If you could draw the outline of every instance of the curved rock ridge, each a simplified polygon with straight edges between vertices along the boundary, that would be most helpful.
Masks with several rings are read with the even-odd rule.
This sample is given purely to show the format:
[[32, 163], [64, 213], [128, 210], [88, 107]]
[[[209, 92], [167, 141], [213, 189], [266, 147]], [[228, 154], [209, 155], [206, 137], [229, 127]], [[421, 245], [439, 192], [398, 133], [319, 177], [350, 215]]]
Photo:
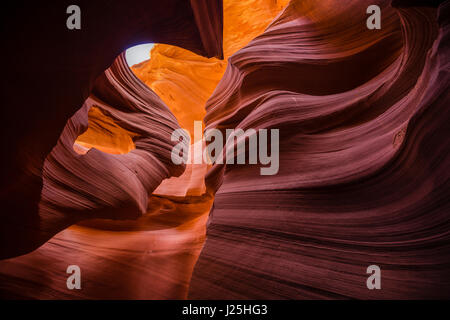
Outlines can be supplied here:
[[[136, 112], [134, 97], [141, 99], [147, 90], [140, 92], [140, 87], [118, 60], [98, 81], [84, 107], [70, 120], [62, 139], [46, 162], [43, 199], [41, 203], [41, 214], [47, 216], [43, 231], [49, 230], [46, 237], [72, 223], [78, 223], [62, 231], [32, 253], [0, 262], [0, 296], [7, 298], [27, 298], [142, 299], [186, 298], [188, 286], [193, 267], [203, 245], [207, 215], [212, 206], [212, 196], [205, 193], [204, 177], [207, 169], [206, 165], [188, 164], [182, 175], [164, 180], [149, 197], [145, 214], [134, 220], [128, 220], [140, 211], [131, 207], [137, 205], [144, 207], [144, 197], [137, 199], [126, 193], [134, 189], [141, 190], [140, 181], [130, 188], [129, 179], [135, 175], [128, 167], [124, 167], [125, 183], [118, 184], [120, 177], [105, 171], [133, 164], [131, 155], [139, 148], [139, 139], [154, 134], [154, 124], [149, 120], [157, 120], [160, 115], [153, 114], [149, 119], [148, 110]], [[186, 97], [194, 97], [188, 111], [170, 107], [180, 124], [191, 122], [189, 117], [200, 120], [204, 117], [204, 104], [225, 70], [226, 63], [214, 58], [207, 59], [183, 48], [159, 44], [168, 54], [152, 60], [154, 70], [164, 71], [170, 64], [183, 75], [185, 80], [192, 75], [193, 86], [187, 82], [173, 81], [184, 86]], [[264, 30], [286, 1], [251, 0], [239, 2], [227, 1], [225, 5], [226, 34], [234, 39], [228, 42], [230, 46], [241, 47]], [[83, 290], [68, 292], [65, 287], [64, 271], [68, 263], [79, 265], [83, 273]], [[178, 94], [177, 88], [170, 87], [157, 93], [164, 99], [169, 94]], [[126, 218], [127, 220], [90, 219], [97, 216]], [[196, 117], [195, 108], [203, 110], [200, 116]], [[221, 74], [215, 75], [217, 65], [221, 66]], [[141, 130], [135, 126], [144, 122], [146, 126]], [[208, 77], [213, 74], [213, 81], [200, 81]], [[167, 155], [165, 149], [155, 162]], [[111, 157], [99, 151], [120, 155]], [[203, 88], [196, 81], [207, 86], [202, 97]], [[190, 120], [184, 122], [183, 113]], [[148, 164], [143, 168], [153, 170]], [[172, 79], [166, 76], [166, 84]], [[173, 59], [164, 60], [167, 55]], [[55, 219], [47, 219], [50, 214]]]
[[160, 96], [177, 118], [181, 127], [189, 131], [194, 143], [194, 121], [202, 121], [205, 115], [205, 104], [225, 72], [228, 58], [262, 32], [287, 4], [289, 0], [243, 0], [239, 1], [227, 0], [223, 2], [223, 48], [225, 60], [200, 56], [194, 52], [172, 45], [156, 44], [151, 52], [151, 60], [133, 66], [132, 70], [138, 77]]
[[[82, 107], [68, 122], [57, 144], [44, 163], [43, 177], [44, 181], [39, 212], [41, 220], [40, 231], [51, 235], [59, 231], [58, 226], [67, 227], [62, 221], [74, 222], [78, 220], [95, 217], [120, 218], [136, 218], [147, 211], [148, 196], [168, 177], [181, 175], [186, 167], [173, 164], [171, 160], [171, 152], [175, 142], [170, 141], [171, 133], [179, 127], [177, 121], [157, 95], [136, 78], [126, 64], [123, 54], [116, 61], [97, 81], [90, 96]], [[73, 148], [74, 140], [87, 129], [88, 110], [94, 106], [128, 132], [132, 132], [135, 149], [126, 154], [116, 155], [107, 154], [94, 148], [81, 155], [77, 154]], [[188, 144], [189, 140], [186, 135], [184, 143]]]
[[86, 154], [88, 150], [94, 147], [99, 150], [107, 153], [118, 154], [125, 154], [136, 148], [133, 139], [135, 134], [124, 129], [118, 125], [115, 121], [99, 108], [94, 105], [90, 107], [88, 114], [88, 129], [77, 138], [73, 146], [75, 151], [80, 154]]
[[[204, 241], [206, 219], [213, 200], [200, 197], [170, 197], [152, 196], [149, 200], [149, 208], [146, 214], [136, 220], [109, 220], [101, 219], [87, 220], [63, 230], [36, 250], [26, 255], [0, 261], [0, 298], [5, 299], [186, 299], [191, 275]], [[67, 277], [66, 270], [69, 265], [79, 265], [82, 275], [82, 290], [68, 290], [66, 286]]]
[[[77, 112], [89, 96], [96, 80], [114, 61], [119, 54], [131, 46], [147, 42], [165, 43], [179, 46], [207, 57], [222, 57], [222, 31], [223, 27], [222, 10], [222, 0], [171, 0], [162, 2], [153, 0], [119, 1], [112, 4], [108, 1], [102, 0], [94, 2], [81, 0], [76, 4], [82, 9], [82, 24], [80, 30], [68, 30], [65, 25], [67, 4], [63, 3], [52, 4], [30, 3], [24, 8], [17, 4], [1, 17], [3, 22], [1, 32], [5, 47], [11, 49], [2, 51], [2, 59], [7, 62], [3, 68], [2, 89], [2, 119], [9, 119], [1, 127], [1, 134], [4, 144], [2, 155], [4, 163], [1, 174], [0, 199], [2, 203], [0, 235], [1, 239], [0, 258], [16, 256], [33, 250], [52, 234], [71, 223], [70, 219], [58, 226], [61, 215], [47, 217], [54, 222], [42, 221], [42, 207], [38, 209], [43, 182], [42, 173], [45, 160], [57, 142], [69, 118], [76, 114], [74, 119], [86, 123], [87, 104], [94, 103], [92, 99], [86, 102], [81, 111]], [[139, 178], [125, 177], [125, 182], [134, 184], [133, 191], [125, 189], [121, 200], [104, 199], [98, 203], [100, 190], [90, 190], [93, 194], [82, 193], [81, 199], [89, 198], [86, 203], [75, 204], [75, 199], [67, 199], [70, 209], [89, 208], [129, 204], [132, 208], [126, 216], [145, 211], [146, 195], [161, 178], [174, 171], [166, 162], [163, 171], [160, 164], [153, 168], [154, 178], [138, 172]], [[113, 163], [124, 170], [113, 173], [111, 177], [102, 177], [103, 182], [119, 179], [131, 169], [111, 156], [101, 156], [99, 152], [94, 151], [84, 157], [90, 165], [108, 175], [107, 167]], [[161, 145], [172, 133], [154, 118], [156, 127], [165, 130], [152, 137], [152, 142], [161, 138], [161, 142], [152, 147], [147, 145], [147, 150], [159, 155], [163, 152]], [[127, 158], [136, 162], [147, 160], [155, 163], [167, 161], [135, 151]], [[67, 137], [77, 130], [80, 123], [70, 123], [65, 133]], [[45, 196], [44, 202], [58, 200], [58, 194]], [[108, 194], [115, 193], [124, 188], [109, 186]], [[161, 110], [151, 112], [151, 116], [169, 115]], [[140, 140], [140, 149], [151, 141]], [[68, 156], [73, 151], [59, 147]], [[137, 126], [138, 133], [143, 134], [146, 129]], [[35, 17], [42, 17], [37, 28]], [[129, 97], [132, 105], [138, 97]], [[122, 210], [118, 208], [113, 216], [122, 216], [118, 212]], [[8, 26], [16, 25], [13, 31]], [[136, 195], [129, 193], [140, 190]], [[60, 201], [57, 208], [64, 206]], [[57, 177], [62, 180], [68, 177]], [[45, 237], [41, 225], [45, 229]], [[101, 164], [106, 166], [97, 168]]]
[[[206, 164], [174, 165], [170, 159], [171, 150], [175, 143], [170, 140], [170, 132], [179, 128], [177, 121], [157, 95], [135, 77], [127, 66], [123, 54], [97, 81], [91, 95], [80, 110], [69, 120], [58, 143], [47, 158], [43, 170], [44, 185], [40, 205], [40, 243], [51, 239], [30, 254], [0, 261], [0, 298], [71, 299], [186, 299], [190, 277], [204, 241], [206, 220], [213, 198], [205, 193], [204, 178], [207, 169]], [[64, 275], [68, 264], [79, 266], [82, 271], [83, 289], [70, 291], [66, 288]], [[89, 120], [90, 132], [82, 135], [85, 142], [81, 145], [73, 142], [88, 126], [88, 109], [95, 111]], [[117, 142], [125, 141], [125, 137], [131, 139], [134, 147], [126, 153], [123, 145]], [[111, 154], [98, 151], [106, 148]], [[189, 144], [187, 134], [184, 141]]]
[[[2, 50], [4, 60], [2, 126], [4, 168], [0, 188], [1, 214], [0, 298], [75, 299], [275, 299], [393, 299], [446, 298], [450, 297], [449, 138], [450, 1], [358, 0], [224, 0], [186, 0], [114, 2], [80, 2], [85, 18], [80, 33], [64, 30], [64, 5], [31, 4], [26, 10], [16, 8], [6, 13], [2, 25], [17, 25], [16, 32], [1, 29], [5, 47], [28, 50]], [[173, 165], [170, 156], [172, 131], [203, 117], [206, 128], [280, 129], [280, 169], [277, 175], [261, 177], [259, 165]], [[134, 67], [135, 77], [119, 54], [128, 47], [148, 41], [158, 43], [150, 61]], [[366, 30], [366, 6], [376, 4], [382, 8], [382, 30]], [[67, 290], [65, 268], [73, 264], [82, 268], [82, 290]], [[367, 290], [368, 265], [381, 267], [381, 290]], [[39, 29], [34, 26], [35, 16], [44, 16]], [[209, 212], [208, 237], [204, 243]]]
[[[170, 161], [170, 152], [173, 144], [166, 132], [179, 128], [176, 120], [159, 98], [133, 75], [121, 55], [97, 82], [92, 94], [80, 111], [70, 119], [57, 145], [47, 159], [44, 168], [44, 185], [40, 207], [40, 213], [43, 218], [40, 230], [50, 237], [55, 230], [63, 230], [30, 254], [0, 261], [0, 298], [67, 299], [186, 299], [191, 274], [204, 242], [206, 220], [212, 204], [212, 197], [205, 193], [204, 178], [207, 169], [205, 165], [174, 166]], [[65, 286], [65, 271], [69, 263], [79, 266], [82, 271], [83, 289], [70, 291]], [[89, 126], [93, 125], [82, 146], [73, 143], [76, 137], [87, 128], [88, 108], [96, 110], [89, 122]], [[117, 141], [117, 132], [132, 139], [135, 147], [127, 153]], [[113, 155], [100, 152], [97, 148], [103, 149], [105, 142]], [[105, 130], [110, 130], [110, 134], [105, 141]], [[78, 223], [67, 228], [68, 223]]]
[[[355, 298], [366, 299], [448, 298], [450, 293], [449, 186], [450, 144], [448, 128], [449, 116], [449, 1], [442, 4], [438, 10], [424, 7], [392, 8], [389, 1], [332, 1], [294, 0], [263, 33], [229, 59], [226, 73], [206, 105], [205, 128], [243, 128], [276, 128], [280, 130], [280, 169], [277, 175], [260, 177], [258, 165], [214, 165], [206, 177], [206, 186], [216, 196], [210, 216], [206, 243], [194, 270], [189, 293], [191, 299], [280, 299]], [[382, 30], [367, 30], [366, 25], [366, 8], [374, 3], [382, 8]], [[382, 270], [381, 290], [368, 290], [366, 268], [377, 264]]]

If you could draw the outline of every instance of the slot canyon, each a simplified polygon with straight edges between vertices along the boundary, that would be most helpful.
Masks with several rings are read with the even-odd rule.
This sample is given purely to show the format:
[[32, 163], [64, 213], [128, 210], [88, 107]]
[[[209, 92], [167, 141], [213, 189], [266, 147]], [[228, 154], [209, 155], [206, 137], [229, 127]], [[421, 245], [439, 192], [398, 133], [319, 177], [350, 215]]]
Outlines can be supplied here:
[[[2, 299], [424, 299], [450, 298], [450, 109], [450, 1], [356, 0], [183, 0], [114, 2], [81, 0], [82, 28], [76, 31], [65, 28], [65, 0], [57, 4], [29, 4], [26, 11], [19, 8], [2, 14], [3, 61], [2, 94], [2, 139], [0, 295]], [[197, 146], [205, 150], [206, 141], [194, 138], [194, 121], [202, 121], [204, 129], [280, 129], [279, 170], [276, 175], [260, 176], [260, 165], [191, 163], [176, 166], [171, 160], [173, 130], [186, 129], [185, 141], [191, 151]], [[152, 43], [149, 59], [129, 66], [125, 50], [144, 43]], [[366, 290], [367, 266], [381, 266], [383, 290]], [[66, 267], [78, 264], [82, 274], [82, 290], [68, 290]], [[375, 4], [382, 8], [381, 30], [368, 30], [366, 7]]]

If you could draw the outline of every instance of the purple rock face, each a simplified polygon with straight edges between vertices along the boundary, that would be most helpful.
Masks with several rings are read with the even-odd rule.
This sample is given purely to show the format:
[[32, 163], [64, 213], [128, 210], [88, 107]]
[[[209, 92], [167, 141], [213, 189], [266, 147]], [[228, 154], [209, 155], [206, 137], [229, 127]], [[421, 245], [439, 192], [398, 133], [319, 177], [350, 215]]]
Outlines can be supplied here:
[[[174, 197], [150, 196], [166, 178], [182, 176], [187, 168], [171, 163], [171, 133], [180, 127], [175, 117], [161, 99], [131, 72], [121, 53], [131, 46], [146, 42], [177, 45], [204, 56], [222, 58], [223, 5], [221, 0], [111, 1], [78, 1], [83, 13], [82, 29], [75, 32], [65, 28], [65, 4], [19, 6], [2, 14], [2, 57], [2, 155], [0, 229], [0, 297], [5, 298], [176, 298], [213, 299], [405, 299], [450, 297], [450, 152], [449, 125], [450, 2], [355, 0], [332, 1], [293, 0], [263, 33], [229, 58], [227, 71], [206, 104], [206, 129], [280, 129], [279, 173], [261, 177], [259, 165], [212, 165], [205, 176], [206, 194]], [[88, 128], [88, 111], [93, 106], [133, 136], [134, 150], [117, 156], [93, 149], [82, 155], [73, 149], [75, 139]], [[63, 271], [68, 259], [82, 265], [89, 280], [85, 292], [68, 293], [56, 285], [66, 276], [38, 268], [43, 265]], [[366, 7], [375, 3], [382, 9], [382, 29], [370, 31], [366, 26]], [[367, 290], [367, 266], [378, 265], [382, 273], [382, 290]], [[180, 238], [178, 230], [193, 229], [188, 247]], [[206, 243], [201, 242], [206, 222], [199, 218], [210, 210]], [[98, 221], [79, 226], [81, 221], [93, 218], [109, 219], [106, 224]], [[175, 212], [166, 222], [157, 215], [165, 212]], [[135, 225], [128, 220], [140, 218]]]
[[[365, 16], [350, 14], [363, 11], [368, 4], [363, 1], [348, 1], [348, 6], [334, 6], [292, 0], [290, 5], [266, 31], [230, 59], [226, 74], [207, 104], [206, 128], [280, 128], [280, 172], [274, 176], [261, 177], [256, 166], [214, 166], [207, 177], [207, 184], [215, 193], [214, 209], [211, 214], [207, 241], [195, 269], [190, 288], [190, 298], [277, 299], [357, 298], [367, 299], [448, 298], [450, 290], [449, 217], [449, 105], [448, 2], [437, 10], [426, 8], [391, 8], [387, 2], [378, 1], [383, 13], [382, 29], [374, 32], [365, 28]], [[382, 290], [368, 290], [366, 268], [374, 264], [380, 266], [383, 275]]]
[[[137, 177], [146, 189], [120, 190], [108, 185], [96, 185], [88, 169], [80, 177], [81, 171], [76, 167], [85, 167], [84, 161], [91, 162], [92, 170], [97, 171], [103, 161], [98, 161], [103, 155], [90, 155], [81, 161], [66, 149], [85, 128], [87, 112], [84, 103], [92, 91], [107, 91], [110, 79], [105, 74], [94, 89], [95, 80], [113, 63], [117, 56], [127, 48], [140, 43], [151, 42], [166, 43], [180, 46], [205, 56], [222, 56], [222, 1], [180, 0], [164, 1], [118, 1], [112, 5], [109, 1], [82, 1], [78, 3], [82, 11], [82, 28], [76, 31], [66, 29], [66, 3], [50, 4], [32, 3], [6, 11], [2, 17], [2, 36], [6, 50], [2, 50], [3, 60], [7, 62], [3, 68], [2, 87], [2, 117], [4, 121], [1, 134], [4, 144], [2, 149], [1, 200], [3, 208], [1, 212], [1, 242], [0, 257], [10, 257], [33, 250], [60, 230], [82, 218], [97, 216], [90, 210], [113, 208], [119, 204], [121, 212], [129, 208], [128, 218], [142, 213], [147, 194], [152, 192], [164, 178], [175, 172], [169, 168], [141, 168], [146, 175], [157, 172], [150, 183], [147, 177]], [[117, 103], [111, 107], [124, 109], [120, 117], [127, 113], [133, 113], [139, 132], [151, 130], [142, 128], [146, 123], [162, 121], [172, 129], [179, 128], [167, 109], [156, 114], [152, 111], [153, 120], [145, 120], [151, 107], [161, 109], [162, 102], [135, 78], [118, 61], [110, 74], [121, 68], [122, 73], [115, 78], [124, 92], [106, 92], [105, 104], [112, 100]], [[64, 213], [64, 220], [38, 209], [43, 183], [42, 179], [44, 162], [56, 144], [47, 166], [57, 170], [67, 169], [72, 178], [79, 180], [78, 187], [70, 191], [79, 205], [72, 205], [67, 197], [65, 206], [76, 211], [77, 215]], [[114, 192], [121, 192], [123, 200], [109, 202], [107, 208], [94, 202], [98, 202], [98, 196], [94, 196], [84, 212], [80, 212], [79, 206], [90, 192], [81, 195], [80, 190], [87, 187], [106, 191], [105, 186]], [[141, 96], [140, 105], [127, 100], [127, 86]], [[161, 128], [155, 126], [153, 136], [171, 144], [169, 129], [163, 138], [156, 131]], [[106, 171], [120, 170], [116, 165], [127, 160], [117, 160], [107, 156], [104, 160], [115, 162]], [[53, 197], [65, 196], [52, 190]], [[159, 157], [150, 151], [151, 147], [143, 147], [153, 156]], [[61, 198], [56, 206], [61, 208]], [[44, 203], [47, 197], [44, 189]], [[76, 113], [70, 122], [66, 122]]]

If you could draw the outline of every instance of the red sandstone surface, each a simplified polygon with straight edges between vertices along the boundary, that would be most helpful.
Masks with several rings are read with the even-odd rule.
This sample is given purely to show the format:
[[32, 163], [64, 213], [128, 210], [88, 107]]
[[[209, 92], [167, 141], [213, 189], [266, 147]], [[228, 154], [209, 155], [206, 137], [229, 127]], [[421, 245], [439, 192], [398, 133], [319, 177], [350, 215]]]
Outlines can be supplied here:
[[[40, 28], [34, 28], [26, 16], [16, 32], [2, 32], [7, 47], [29, 49], [2, 52], [7, 62], [2, 79], [2, 110], [3, 166], [0, 193], [1, 205], [0, 294], [2, 298], [123, 299], [389, 299], [448, 298], [450, 294], [449, 109], [449, 2], [362, 0], [233, 1], [167, 0], [109, 4], [105, 1], [80, 2], [89, 12], [79, 34], [58, 27], [63, 6], [35, 6], [28, 11], [14, 10], [3, 20], [12, 23], [20, 14], [47, 17]], [[170, 159], [172, 130], [188, 126], [194, 120], [203, 120], [206, 129], [280, 129], [280, 172], [275, 176], [260, 176], [258, 165], [174, 165]], [[155, 42], [151, 60], [129, 69], [121, 53], [130, 46], [145, 42]], [[65, 287], [67, 265], [80, 265], [84, 289], [71, 291]], [[377, 3], [382, 9], [382, 30], [366, 29], [366, 7]], [[367, 266], [374, 264], [381, 266], [383, 290], [366, 290]]]

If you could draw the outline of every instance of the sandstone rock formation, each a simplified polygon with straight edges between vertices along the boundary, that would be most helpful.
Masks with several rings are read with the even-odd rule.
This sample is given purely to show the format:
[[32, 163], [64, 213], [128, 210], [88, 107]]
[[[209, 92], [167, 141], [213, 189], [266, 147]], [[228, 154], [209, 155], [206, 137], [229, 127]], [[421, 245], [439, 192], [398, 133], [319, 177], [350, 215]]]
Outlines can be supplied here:
[[[4, 141], [0, 194], [3, 209], [1, 213], [1, 258], [19, 255], [35, 249], [60, 230], [83, 217], [95, 217], [94, 211], [110, 209], [99, 216], [120, 217], [135, 217], [145, 211], [146, 197], [165, 178], [181, 169], [170, 169], [167, 158], [154, 159], [163, 153], [162, 145], [169, 150], [171, 129], [178, 127], [176, 121], [156, 96], [126, 74], [116, 75], [115, 81], [129, 81], [133, 83], [122, 83], [122, 92], [114, 92], [103, 83], [98, 84], [98, 92], [107, 94], [106, 100], [117, 102], [112, 108], [118, 108], [115, 112], [134, 113], [121, 120], [125, 127], [136, 129], [145, 140], [139, 139], [141, 146], [127, 156], [119, 157], [92, 151], [85, 156], [79, 156], [70, 151], [76, 134], [81, 134], [86, 122], [89, 101], [83, 106], [94, 86], [95, 81], [114, 61], [117, 56], [127, 48], [143, 42], [155, 42], [177, 45], [207, 57], [222, 56], [222, 0], [205, 1], [199, 0], [139, 1], [119, 1], [113, 5], [108, 1], [79, 1], [83, 16], [81, 30], [67, 30], [65, 23], [67, 17], [65, 3], [53, 4], [29, 3], [26, 8], [17, 5], [2, 16], [2, 36], [6, 50], [2, 50], [2, 57], [6, 62], [2, 79], [2, 119], [6, 119], [1, 134]], [[48, 195], [44, 189], [42, 203], [59, 199], [55, 205], [38, 205], [41, 195], [44, 162], [54, 146], [62, 154], [53, 154], [47, 166], [61, 173], [65, 170], [56, 166], [63, 164], [74, 179], [77, 188], [58, 193], [58, 188], [50, 185], [65, 184], [69, 176], [56, 176], [49, 172]], [[119, 158], [135, 161], [151, 161], [152, 173], [147, 171], [150, 165], [132, 164], [127, 169]], [[63, 196], [70, 196], [67, 200], [67, 210], [59, 212], [65, 205], [61, 203]], [[86, 171], [79, 170], [82, 164], [90, 166]], [[136, 177], [128, 176], [130, 171], [136, 170]], [[151, 124], [158, 125], [151, 129], [142, 126]], [[129, 182], [118, 186], [120, 178]], [[149, 130], [162, 129], [159, 133], [154, 131], [148, 136]], [[146, 122], [130, 124], [134, 119]], [[157, 145], [150, 146], [156, 139], [160, 139]], [[39, 16], [39, 27], [34, 26]], [[68, 213], [74, 209], [78, 214]], [[134, 91], [134, 96], [125, 96]], [[75, 114], [70, 123], [65, 123]], [[89, 209], [80, 213], [80, 208]], [[61, 189], [74, 187], [66, 185]], [[15, 21], [23, 21], [19, 26]]]
[[[14, 32], [1, 29], [5, 47], [20, 49], [2, 52], [4, 60], [2, 124], [3, 155], [0, 195], [1, 205], [0, 298], [74, 299], [221, 299], [311, 299], [377, 299], [446, 298], [450, 297], [449, 169], [449, 32], [450, 1], [433, 1], [289, 0], [186, 0], [148, 1], [79, 2], [85, 15], [80, 33], [65, 30], [63, 5], [32, 4], [26, 10], [14, 9], [2, 18], [4, 25], [23, 20]], [[260, 176], [259, 165], [175, 165], [170, 161], [171, 132], [181, 126], [192, 132], [193, 121], [203, 119], [206, 129], [280, 128], [280, 172], [273, 176]], [[151, 60], [129, 69], [120, 52], [142, 42], [155, 42]], [[66, 290], [66, 266], [74, 264], [82, 268], [83, 290]], [[366, 7], [377, 3], [382, 9], [382, 30], [366, 29]], [[382, 268], [382, 290], [366, 289], [366, 267], [375, 264]], [[42, 17], [40, 28], [35, 28], [35, 16]]]
[[153, 90], [157, 93], [162, 100], [166, 103], [179, 122], [181, 127], [189, 131], [193, 140], [193, 127], [194, 121], [202, 121], [206, 113], [205, 108], [206, 102], [213, 92], [223, 75], [227, 65], [226, 60], [233, 54], [262, 32], [287, 4], [289, 0], [244, 0], [238, 1], [228, 0], [223, 3], [224, 26], [223, 35], [223, 47], [225, 60], [204, 57], [177, 46], [158, 44], [151, 50], [151, 59], [132, 68], [136, 75]]
[[[260, 299], [357, 298], [361, 299], [448, 298], [450, 293], [449, 216], [449, 97], [449, 1], [438, 9], [409, 7], [393, 9], [387, 1], [323, 1], [294, 0], [263, 34], [229, 58], [227, 71], [207, 104], [206, 128], [280, 128], [280, 172], [274, 176], [260, 176], [258, 166], [216, 165], [207, 174], [207, 187], [215, 194], [206, 243], [192, 277], [189, 297], [205, 299]], [[365, 28], [366, 6], [377, 3], [382, 9], [382, 29], [375, 31]], [[373, 264], [380, 266], [382, 273], [382, 290], [368, 290], [366, 268]]]

